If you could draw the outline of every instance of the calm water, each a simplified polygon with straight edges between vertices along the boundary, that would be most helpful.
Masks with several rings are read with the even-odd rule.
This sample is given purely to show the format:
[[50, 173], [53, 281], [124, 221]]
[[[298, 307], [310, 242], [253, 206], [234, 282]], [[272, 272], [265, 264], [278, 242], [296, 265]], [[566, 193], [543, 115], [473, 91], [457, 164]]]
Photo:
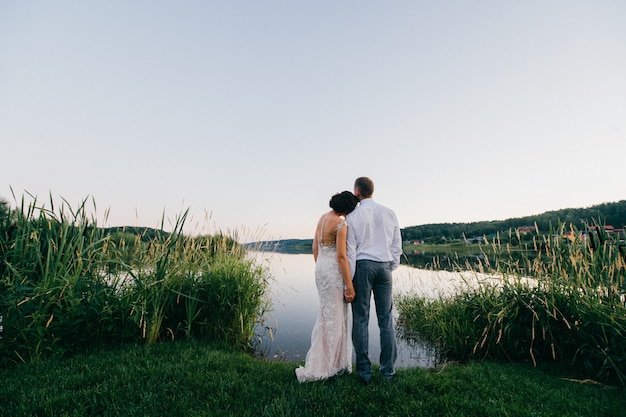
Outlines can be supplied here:
[[[273, 340], [268, 332], [262, 332], [262, 344], [260, 350], [265, 357], [271, 360], [281, 360], [295, 362], [303, 362], [310, 345], [310, 335], [316, 319], [319, 303], [314, 277], [315, 263], [311, 254], [286, 254], [257, 252], [252, 254], [258, 261], [268, 265], [274, 280], [271, 287], [271, 296], [273, 304], [273, 310], [269, 315], [266, 325], [272, 328]], [[441, 294], [449, 294], [466, 285], [469, 277], [464, 277], [459, 274], [443, 271], [429, 271], [402, 265], [393, 274], [395, 293], [411, 293], [426, 297], [435, 297]], [[432, 367], [441, 361], [440, 356], [433, 346], [420, 340], [408, 341], [398, 336], [398, 356], [397, 367]], [[373, 300], [370, 316], [370, 343], [369, 350], [371, 361], [378, 364], [380, 352], [378, 330]]]

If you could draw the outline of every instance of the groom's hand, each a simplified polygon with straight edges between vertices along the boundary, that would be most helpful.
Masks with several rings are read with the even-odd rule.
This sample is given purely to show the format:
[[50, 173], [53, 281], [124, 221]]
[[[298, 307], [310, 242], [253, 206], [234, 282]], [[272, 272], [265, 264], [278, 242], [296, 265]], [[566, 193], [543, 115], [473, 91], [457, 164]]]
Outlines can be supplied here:
[[354, 300], [355, 296], [355, 292], [353, 288], [348, 288], [344, 290], [344, 299], [346, 303], [350, 303]]

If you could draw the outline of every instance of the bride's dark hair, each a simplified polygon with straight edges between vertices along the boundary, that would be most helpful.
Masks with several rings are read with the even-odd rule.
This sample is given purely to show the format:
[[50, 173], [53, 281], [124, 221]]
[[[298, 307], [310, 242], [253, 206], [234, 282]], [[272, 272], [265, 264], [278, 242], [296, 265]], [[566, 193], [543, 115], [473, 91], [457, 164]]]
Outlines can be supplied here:
[[333, 195], [329, 203], [330, 207], [338, 214], [348, 214], [353, 211], [356, 207], [359, 201], [357, 197], [353, 193], [349, 191], [343, 191], [343, 192]]

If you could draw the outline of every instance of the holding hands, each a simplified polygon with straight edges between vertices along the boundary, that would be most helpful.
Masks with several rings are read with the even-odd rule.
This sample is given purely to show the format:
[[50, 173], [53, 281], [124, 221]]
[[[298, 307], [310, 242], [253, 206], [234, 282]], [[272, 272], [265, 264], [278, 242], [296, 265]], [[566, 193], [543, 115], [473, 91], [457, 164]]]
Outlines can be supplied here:
[[355, 296], [355, 292], [354, 287], [349, 287], [344, 290], [344, 299], [346, 303], [350, 303], [354, 300]]

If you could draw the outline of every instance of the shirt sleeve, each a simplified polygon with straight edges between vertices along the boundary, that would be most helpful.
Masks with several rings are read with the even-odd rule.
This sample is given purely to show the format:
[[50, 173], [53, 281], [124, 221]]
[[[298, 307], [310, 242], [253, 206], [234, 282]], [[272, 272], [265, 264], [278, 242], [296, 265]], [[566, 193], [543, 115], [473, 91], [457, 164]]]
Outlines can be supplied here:
[[400, 263], [400, 259], [402, 254], [402, 242], [400, 229], [396, 219], [396, 222], [394, 228], [392, 242], [390, 249], [391, 254], [393, 258], [391, 264], [392, 270], [397, 269]]
[[346, 253], [348, 260], [351, 275], [354, 278], [356, 263], [356, 238], [354, 233], [354, 229], [352, 226], [350, 216], [347, 216], [346, 221], [348, 228], [347, 238], [346, 243]]

